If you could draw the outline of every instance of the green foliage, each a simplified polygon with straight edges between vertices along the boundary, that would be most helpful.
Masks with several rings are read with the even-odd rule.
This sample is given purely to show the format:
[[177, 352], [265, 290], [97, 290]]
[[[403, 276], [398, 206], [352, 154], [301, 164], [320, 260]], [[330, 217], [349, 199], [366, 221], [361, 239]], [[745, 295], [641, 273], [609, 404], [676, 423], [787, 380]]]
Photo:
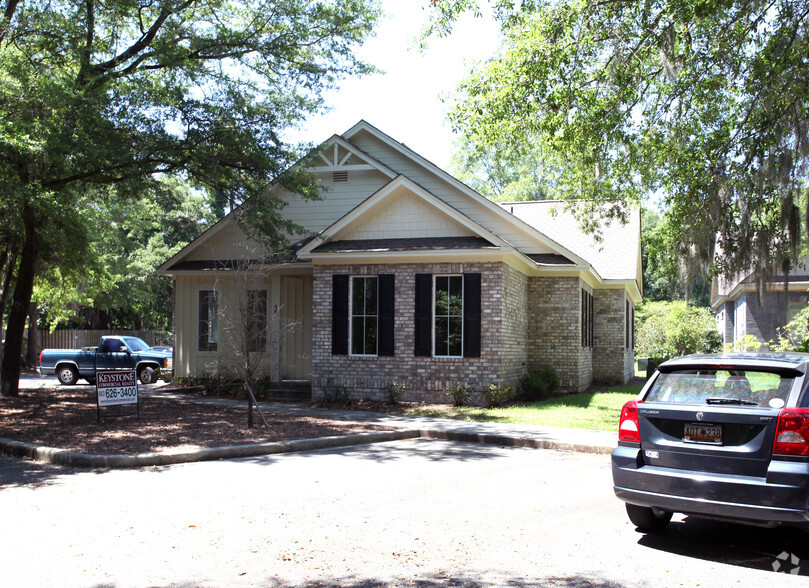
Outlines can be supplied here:
[[558, 389], [561, 383], [561, 378], [553, 367], [547, 366], [540, 368], [531, 370], [522, 375], [519, 381], [519, 385], [522, 395], [532, 401], [544, 399]]
[[498, 202], [538, 200], [546, 199], [551, 192], [553, 179], [558, 172], [550, 164], [549, 157], [538, 148], [521, 149], [513, 145], [499, 146], [490, 146], [482, 136], [473, 139], [463, 134], [457, 141], [451, 163], [451, 169], [456, 177], [486, 197]]
[[747, 334], [741, 338], [737, 339], [732, 343], [725, 343], [725, 352], [758, 352], [765, 346], [755, 335]]
[[445, 392], [452, 402], [453, 406], [461, 406], [468, 405], [474, 392], [474, 388], [468, 385], [459, 383], [454, 383], [449, 385], [445, 388]]
[[[502, 24], [502, 48], [489, 62], [478, 64], [460, 87], [458, 102], [450, 117], [454, 127], [488, 149], [538, 149], [565, 163], [552, 185], [555, 197], [589, 203], [577, 210], [586, 229], [597, 230], [596, 219], [624, 216], [627, 205], [651, 194], [660, 195], [667, 212], [674, 258], [684, 251], [718, 273], [730, 275], [753, 268], [760, 277], [795, 267], [802, 254], [802, 221], [805, 217], [806, 170], [809, 165], [809, 79], [806, 75], [806, 56], [809, 52], [809, 20], [805, 1], [779, 0], [768, 2], [661, 0], [628, 2], [536, 1], [489, 0], [495, 16]], [[447, 34], [461, 13], [479, 11], [479, 0], [449, 0], [431, 3], [432, 20], [426, 34]]]
[[[50, 2], [7, 2], [0, 30], [0, 211], [0, 252], [19, 256], [13, 282], [16, 301], [10, 306], [1, 394], [16, 395], [16, 365], [26, 310], [32, 295], [35, 274], [56, 266], [68, 281], [87, 264], [87, 286], [106, 293], [94, 278], [114, 261], [94, 258], [92, 220], [104, 221], [128, 200], [137, 200], [149, 189], [158, 190], [160, 178], [169, 176], [207, 191], [226, 209], [291, 180], [280, 174], [300, 157], [301, 149], [286, 143], [282, 133], [321, 108], [323, 91], [333, 88], [341, 77], [374, 71], [356, 58], [355, 48], [370, 34], [380, 12], [372, 0], [284, 0], [268, 3], [263, 0], [188, 0], [184, 2], [100, 2], [55, 0]], [[276, 215], [262, 218], [261, 231], [276, 243], [287, 228]], [[130, 252], [126, 259], [136, 273], [153, 263]], [[162, 245], [144, 233], [134, 240], [154, 246], [153, 255]], [[310, 195], [318, 190], [311, 185], [303, 192]], [[166, 288], [154, 282], [148, 288]], [[108, 273], [122, 277], [117, 268]]]
[[323, 398], [320, 405], [327, 406], [349, 406], [351, 403], [350, 393], [346, 387], [342, 386], [327, 388], [324, 392]]
[[405, 414], [413, 416], [423, 416], [439, 418], [451, 418], [466, 421], [505, 423], [523, 425], [561, 427], [612, 431], [617, 431], [621, 410], [626, 401], [636, 399], [641, 389], [637, 384], [626, 386], [615, 386], [603, 393], [586, 393], [558, 396], [546, 400], [497, 408], [472, 407], [468, 406], [454, 407], [446, 405], [417, 405], [405, 408]]
[[710, 281], [708, 277], [709, 269], [689, 247], [681, 247], [676, 240], [677, 229], [671, 222], [668, 214], [661, 214], [645, 208], [642, 210], [641, 231], [642, 260], [643, 268], [643, 290], [645, 298], [652, 301], [683, 299], [699, 306], [708, 306], [710, 302]]
[[393, 381], [387, 384], [383, 389], [383, 391], [387, 399], [390, 404], [396, 404], [400, 401], [404, 394], [405, 390], [405, 385], [400, 382]]
[[45, 264], [37, 278], [33, 298], [39, 302], [41, 323], [51, 330], [57, 326], [126, 329], [150, 328], [168, 330], [172, 329], [172, 284], [169, 278], [155, 275], [156, 268], [216, 220], [207, 203], [207, 197], [174, 180], [167, 179], [141, 195], [129, 198], [118, 198], [111, 191], [107, 209], [90, 208], [83, 216], [79, 227], [87, 237], [86, 259], [79, 267], [51, 264]]
[[507, 383], [497, 384], [491, 383], [480, 388], [480, 393], [484, 401], [484, 406], [491, 408], [503, 406], [505, 404], [514, 397], [515, 391], [513, 387]]
[[636, 337], [635, 352], [637, 356], [665, 359], [693, 353], [706, 353], [719, 351], [721, 347], [721, 338], [714, 319], [708, 308], [691, 306], [682, 300], [674, 302], [646, 302], [636, 310]]
[[789, 323], [782, 328], [778, 330], [778, 334], [776, 339], [769, 342], [770, 349], [774, 351], [796, 351], [805, 352], [809, 351], [809, 306], [799, 312]]

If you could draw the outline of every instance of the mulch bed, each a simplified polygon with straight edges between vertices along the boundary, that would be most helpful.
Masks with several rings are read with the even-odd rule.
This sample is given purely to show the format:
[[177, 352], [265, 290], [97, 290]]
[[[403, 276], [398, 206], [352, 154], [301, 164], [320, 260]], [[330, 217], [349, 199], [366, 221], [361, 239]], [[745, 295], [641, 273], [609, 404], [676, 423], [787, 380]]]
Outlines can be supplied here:
[[0, 398], [0, 437], [90, 454], [118, 454], [131, 455], [181, 449], [203, 448], [342, 435], [391, 429], [382, 426], [278, 413], [263, 412], [270, 426], [266, 429], [258, 413], [254, 409], [254, 428], [248, 428], [246, 400], [242, 409], [220, 407], [185, 401], [141, 395], [139, 413], [134, 405], [102, 408], [99, 422], [94, 390], [61, 387], [57, 389], [21, 389], [19, 398]]

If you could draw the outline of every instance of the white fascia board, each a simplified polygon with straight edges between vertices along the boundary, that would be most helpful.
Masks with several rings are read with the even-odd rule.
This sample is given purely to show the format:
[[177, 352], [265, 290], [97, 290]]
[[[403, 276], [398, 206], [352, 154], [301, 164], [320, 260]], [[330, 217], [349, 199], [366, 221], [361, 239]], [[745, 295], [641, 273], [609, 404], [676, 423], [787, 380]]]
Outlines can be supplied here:
[[369, 132], [387, 145], [428, 170], [485, 207], [490, 211], [547, 247], [572, 260], [578, 265], [590, 265], [589, 263], [559, 243], [548, 237], [532, 226], [504, 210], [501, 206], [485, 197], [411, 149], [402, 143], [397, 141], [364, 120], [361, 120], [341, 135], [349, 140], [353, 135], [361, 131]]

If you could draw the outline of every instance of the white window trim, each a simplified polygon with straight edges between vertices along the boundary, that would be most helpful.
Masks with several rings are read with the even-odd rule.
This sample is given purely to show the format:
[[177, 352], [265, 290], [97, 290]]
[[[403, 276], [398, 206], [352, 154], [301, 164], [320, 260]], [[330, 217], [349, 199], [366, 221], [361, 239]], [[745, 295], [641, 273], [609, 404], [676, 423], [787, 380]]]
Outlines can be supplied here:
[[[348, 351], [350, 357], [378, 357], [379, 341], [379, 279], [378, 275], [351, 275], [349, 278], [348, 304], [349, 308], [348, 316], [349, 320], [348, 329]], [[354, 331], [353, 326], [354, 322], [353, 320], [355, 316], [353, 312], [353, 301], [354, 279], [370, 279], [376, 279], [377, 285], [377, 305], [376, 314], [377, 328], [376, 349], [375, 353], [371, 354], [366, 353], [362, 354], [353, 353], [353, 339]], [[355, 315], [367, 317], [371, 315]]]
[[[432, 323], [431, 321], [432, 349], [432, 356], [436, 359], [464, 359], [464, 325], [465, 307], [464, 284], [465, 280], [463, 274], [453, 274], [433, 274], [431, 309]], [[435, 309], [436, 305], [436, 282], [438, 278], [451, 278], [455, 277], [461, 277], [461, 316], [461, 355], [436, 355], [436, 335], [435, 331], [436, 315]]]

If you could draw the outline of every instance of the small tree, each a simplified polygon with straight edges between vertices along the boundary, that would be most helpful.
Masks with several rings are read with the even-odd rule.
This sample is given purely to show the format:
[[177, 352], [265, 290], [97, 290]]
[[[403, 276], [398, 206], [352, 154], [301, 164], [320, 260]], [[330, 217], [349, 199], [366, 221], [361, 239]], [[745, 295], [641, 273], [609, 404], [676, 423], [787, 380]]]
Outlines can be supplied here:
[[636, 314], [636, 352], [637, 356], [665, 359], [693, 353], [705, 353], [719, 351], [721, 347], [721, 339], [715, 321], [708, 308], [691, 306], [682, 300], [672, 302], [656, 302], [646, 303], [639, 308]]
[[281, 308], [276, 307], [271, 310], [269, 296], [270, 275], [286, 265], [283, 256], [264, 253], [263, 247], [257, 244], [246, 248], [246, 254], [242, 259], [223, 263], [216, 282], [216, 296], [215, 309], [218, 328], [222, 335], [217, 343], [217, 358], [206, 366], [212, 373], [225, 379], [236, 379], [245, 385], [247, 399], [248, 427], [253, 427], [253, 391], [258, 380], [269, 374], [273, 360], [272, 352], [283, 333], [297, 327], [294, 322], [285, 323], [281, 316]]

